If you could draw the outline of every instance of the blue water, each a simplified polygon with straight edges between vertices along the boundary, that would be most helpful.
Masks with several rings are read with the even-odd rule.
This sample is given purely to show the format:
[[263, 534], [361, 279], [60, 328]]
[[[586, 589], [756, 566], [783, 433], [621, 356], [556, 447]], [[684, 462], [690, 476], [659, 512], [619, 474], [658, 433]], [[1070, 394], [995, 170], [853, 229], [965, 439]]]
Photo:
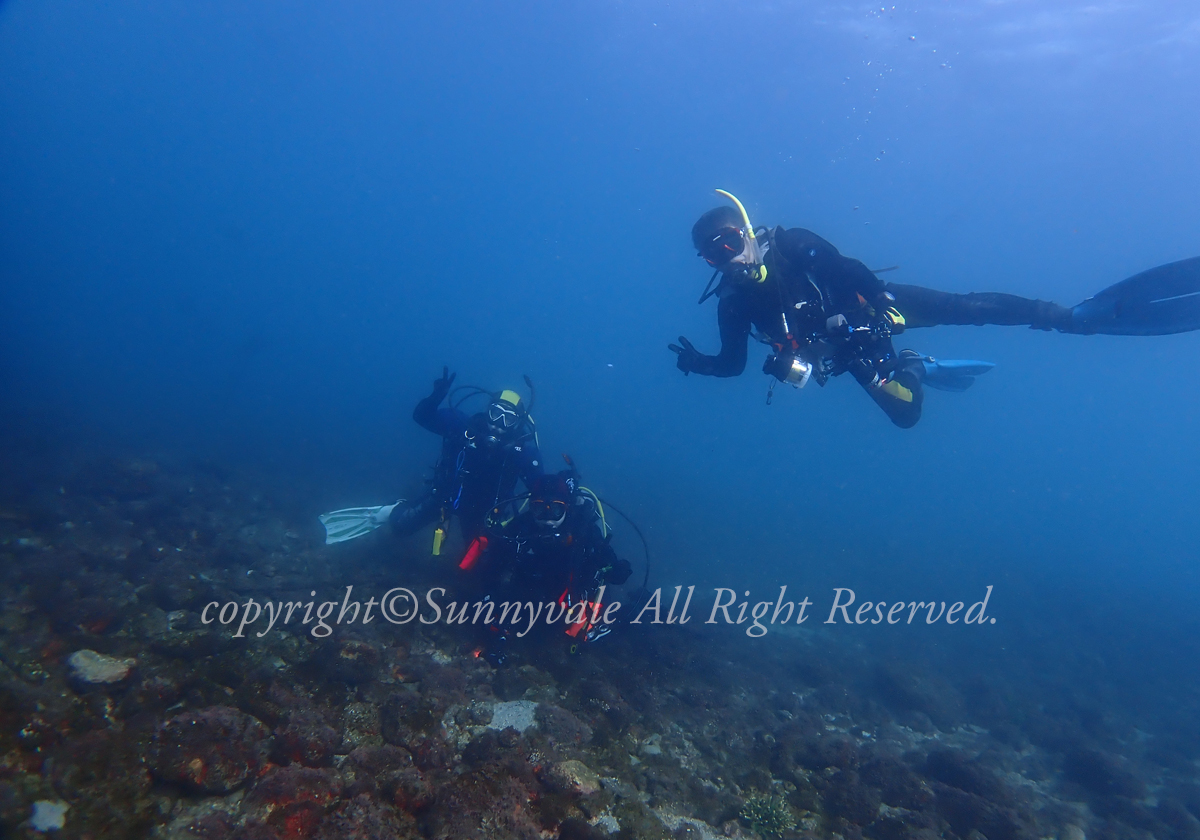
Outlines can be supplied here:
[[[1198, 337], [1080, 337], [1001, 327], [915, 330], [898, 343], [938, 356], [994, 360], [998, 366], [966, 394], [929, 393], [917, 428], [896, 430], [848, 377], [766, 399], [757, 349], [740, 379], [682, 377], [665, 345], [684, 334], [706, 352], [717, 350], [714, 302], [694, 304], [710, 273], [690, 248], [689, 229], [722, 187], [741, 196], [756, 224], [808, 227], [872, 267], [901, 266], [886, 279], [956, 291], [999, 290], [1071, 304], [1144, 268], [1200, 254], [1197, 155], [1200, 19], [1191, 4], [541, 3], [506, 4], [44, 3], [10, 0], [0, 7], [0, 361], [6, 448], [26, 459], [55, 450], [214, 459], [312, 488], [312, 512], [415, 493], [438, 445], [408, 417], [444, 364], [485, 389], [537, 385], [535, 412], [548, 460], [569, 451], [591, 484], [640, 522], [654, 551], [656, 582], [772, 591], [782, 583], [823, 593], [840, 584], [886, 600], [929, 596], [972, 600], [990, 583], [999, 624], [970, 641], [979, 656], [1015, 643], [1051, 672], [1073, 654], [1101, 657], [1142, 681], [1168, 677], [1193, 692], [1196, 593]], [[641, 548], [625, 528], [618, 543], [635, 560]], [[902, 652], [927, 642], [889, 636]]]

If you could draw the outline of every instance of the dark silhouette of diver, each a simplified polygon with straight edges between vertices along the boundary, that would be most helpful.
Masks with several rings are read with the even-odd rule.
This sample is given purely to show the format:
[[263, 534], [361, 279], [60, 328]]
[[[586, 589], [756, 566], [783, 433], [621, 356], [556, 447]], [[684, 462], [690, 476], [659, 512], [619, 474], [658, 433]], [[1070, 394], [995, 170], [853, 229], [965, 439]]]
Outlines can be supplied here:
[[717, 355], [701, 354], [684, 336], [668, 347], [677, 354], [677, 366], [682, 372], [724, 377], [741, 375], [747, 362], [747, 341], [752, 335], [772, 348], [762, 370], [780, 380], [801, 388], [811, 378], [823, 386], [829, 378], [849, 372], [898, 427], [910, 428], [919, 421], [923, 400], [922, 384], [959, 391], [992, 365], [980, 362], [939, 362], [909, 349], [896, 352], [891, 339], [906, 329], [942, 325], [1019, 325], [1067, 333], [1160, 334], [1200, 329], [1200, 257], [1161, 266], [1118, 283], [1072, 309], [1047, 301], [994, 292], [955, 294], [917, 286], [885, 283], [860, 261], [841, 255], [832, 244], [806, 229], [753, 228], [742, 204], [731, 194], [717, 190], [737, 205], [718, 207], [703, 214], [693, 227], [692, 238], [699, 254], [716, 270], [699, 302], [717, 295], [721, 349]]
[[486, 520], [498, 504], [513, 498], [518, 478], [527, 486], [543, 472], [533, 425], [519, 395], [514, 391], [506, 390], [494, 396], [484, 411], [469, 416], [454, 406], [441, 407], [456, 376], [444, 368], [442, 377], [435, 381], [430, 395], [418, 403], [413, 414], [414, 421], [424, 428], [442, 437], [441, 454], [428, 489], [420, 498], [398, 506], [390, 513], [390, 522], [397, 533], [408, 535], [440, 518], [441, 524], [435, 534], [434, 553], [439, 554], [446, 521], [457, 515], [464, 540], [471, 544], [484, 533]]
[[[574, 468], [532, 479], [527, 505], [514, 517], [489, 529], [487, 550], [473, 570], [486, 581], [484, 588], [497, 601], [515, 600], [554, 603], [567, 619], [555, 624], [555, 632], [564, 633], [573, 647], [597, 641], [609, 633], [609, 625], [592, 620], [603, 611], [606, 588], [624, 584], [632, 572], [630, 563], [615, 553], [601, 499], [580, 484]], [[508, 634], [505, 627], [493, 626], [487, 629], [484, 648], [489, 661], [499, 666], [507, 657]]]

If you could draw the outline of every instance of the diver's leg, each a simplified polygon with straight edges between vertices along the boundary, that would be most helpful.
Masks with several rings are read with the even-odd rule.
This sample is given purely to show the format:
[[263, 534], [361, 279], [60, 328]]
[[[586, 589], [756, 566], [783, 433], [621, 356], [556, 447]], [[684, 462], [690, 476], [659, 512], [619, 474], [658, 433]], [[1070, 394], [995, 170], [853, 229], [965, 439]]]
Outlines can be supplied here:
[[1047, 301], [1031, 299], [1005, 293], [979, 292], [964, 294], [950, 293], [913, 285], [887, 284], [887, 289], [896, 299], [896, 307], [904, 317], [907, 327], [925, 327], [939, 325], [1027, 325], [1035, 329], [1071, 332], [1072, 309]]
[[430, 492], [412, 502], [396, 506], [388, 518], [394, 533], [403, 536], [411, 535], [437, 519], [442, 506], [440, 497], [436, 493]]
[[924, 369], [919, 356], [909, 351], [904, 351], [892, 372], [885, 377], [881, 377], [872, 366], [866, 363], [860, 363], [849, 366], [850, 372], [869, 395], [898, 427], [906, 429], [914, 427], [921, 417], [923, 401], [922, 380]]

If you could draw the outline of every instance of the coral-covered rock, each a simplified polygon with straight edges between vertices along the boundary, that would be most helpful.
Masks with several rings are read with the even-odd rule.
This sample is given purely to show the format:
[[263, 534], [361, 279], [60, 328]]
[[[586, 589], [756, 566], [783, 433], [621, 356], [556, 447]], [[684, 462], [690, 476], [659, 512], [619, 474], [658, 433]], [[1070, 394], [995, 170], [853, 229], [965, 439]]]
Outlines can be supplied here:
[[607, 840], [608, 834], [599, 828], [591, 825], [585, 821], [577, 818], [569, 818], [561, 823], [559, 829], [558, 840]]
[[407, 690], [401, 690], [390, 693], [384, 702], [380, 710], [382, 738], [388, 743], [400, 746], [410, 746], [420, 741], [423, 737], [440, 732], [440, 722], [446, 706], [435, 699]]
[[210, 813], [193, 819], [181, 825], [173, 826], [162, 832], [164, 840], [224, 840], [234, 834], [234, 820], [226, 813]]
[[930, 752], [925, 760], [924, 771], [926, 776], [942, 783], [1002, 804], [1009, 802], [1011, 798], [1008, 791], [995, 772], [958, 750], [944, 749], [937, 749]]
[[452, 704], [466, 704], [469, 700], [467, 695], [468, 683], [466, 675], [463, 671], [453, 666], [441, 664], [432, 664], [423, 671], [421, 683], [422, 693], [441, 708], [445, 708]]
[[31, 827], [38, 832], [56, 831], [64, 827], [66, 820], [66, 815], [70, 807], [67, 803], [62, 801], [40, 800], [33, 803], [33, 811], [29, 822]]
[[487, 725], [489, 729], [500, 730], [511, 728], [519, 732], [523, 732], [536, 724], [536, 716], [537, 704], [527, 700], [497, 702], [493, 707], [491, 717]]
[[598, 715], [592, 724], [599, 730], [603, 730], [605, 735], [614, 735], [624, 731], [636, 718], [636, 714], [614, 686], [600, 679], [587, 681], [581, 688], [586, 706]]
[[196, 576], [190, 566], [182, 560], [172, 558], [157, 564], [148, 575], [151, 596], [160, 608], [166, 611], [201, 608], [205, 599], [209, 597], [212, 590], [211, 584]]
[[962, 700], [957, 690], [944, 678], [923, 675], [911, 669], [902, 668], [890, 663], [879, 666], [876, 671], [874, 685], [878, 698], [892, 709], [901, 712], [914, 712], [926, 715], [938, 726], [949, 726], [962, 717]]
[[411, 816], [374, 800], [365, 793], [348, 801], [322, 821], [314, 835], [315, 840], [405, 840], [420, 837], [415, 821]]
[[389, 745], [378, 747], [361, 747], [350, 753], [340, 768], [345, 785], [344, 795], [348, 798], [365, 793], [390, 801], [404, 811], [417, 812], [426, 807], [432, 799], [432, 786], [420, 771], [414, 766], [411, 754], [405, 749]]
[[328, 725], [317, 715], [310, 712], [299, 711], [290, 713], [286, 722], [275, 728], [272, 758], [279, 764], [300, 764], [310, 767], [328, 766], [332, 764], [334, 754], [342, 739], [338, 732]]
[[411, 813], [416, 813], [427, 807], [433, 799], [433, 786], [415, 766], [393, 771], [385, 775], [381, 782], [385, 791], [390, 789], [393, 803], [399, 808]]
[[538, 704], [535, 716], [539, 728], [551, 746], [562, 748], [582, 747], [592, 739], [592, 728], [570, 712], [557, 706], [546, 704]]
[[233, 708], [216, 706], [181, 714], [165, 722], [155, 735], [151, 766], [155, 774], [166, 781], [178, 783], [192, 790], [208, 793], [228, 793], [240, 787], [257, 775], [265, 765], [269, 751], [268, 731], [260, 721]]
[[530, 808], [534, 793], [504, 768], [493, 764], [463, 774], [439, 789], [429, 817], [430, 836], [435, 840], [539, 840], [542, 835]]
[[855, 771], [839, 774], [823, 795], [827, 812], [831, 815], [861, 826], [868, 825], [876, 818], [881, 801], [879, 789], [863, 783]]
[[246, 797], [244, 808], [248, 824], [266, 824], [282, 830], [282, 837], [306, 837], [339, 801], [342, 793], [341, 780], [330, 770], [292, 766], [273, 769], [257, 782]]
[[896, 758], [888, 756], [879, 756], [865, 763], [861, 769], [860, 776], [864, 782], [880, 789], [882, 801], [887, 805], [902, 809], [923, 810], [933, 807], [935, 799], [933, 792], [908, 766]]
[[464, 762], [474, 767], [479, 767], [491, 762], [502, 761], [517, 757], [520, 761], [531, 749], [529, 743], [513, 727], [502, 730], [486, 730], [468, 744], [462, 754]]
[[68, 818], [69, 826], [85, 826], [97, 837], [135, 835], [153, 819], [157, 810], [148, 795], [153, 782], [143, 763], [149, 744], [149, 735], [132, 727], [123, 732], [106, 729], [98, 729], [74, 735], [52, 750], [42, 769], [55, 790], [68, 792], [72, 808]]
[[982, 834], [990, 840], [1033, 840], [1037, 835], [1030, 826], [1014, 809], [997, 805], [978, 795], [934, 781], [931, 786], [936, 794], [938, 811], [959, 837], [968, 837], [973, 831]]
[[128, 717], [141, 713], [159, 713], [168, 708], [181, 698], [187, 675], [167, 671], [149, 676], [130, 686], [120, 700], [120, 712], [122, 717]]
[[1067, 778], [1098, 797], [1122, 796], [1136, 799], [1146, 795], [1146, 784], [1132, 773], [1127, 762], [1119, 756], [1097, 750], [1097, 749], [1074, 749], [1065, 756], [1064, 771]]
[[325, 645], [316, 659], [324, 671], [327, 679], [354, 684], [366, 682], [377, 677], [381, 662], [380, 652], [375, 646], [363, 641], [355, 640], [347, 640], [339, 644]]
[[75, 652], [68, 658], [67, 663], [72, 681], [79, 686], [112, 685], [126, 680], [137, 663], [135, 659], [112, 657], [86, 648]]
[[344, 707], [342, 715], [342, 743], [338, 749], [338, 754], [347, 754], [360, 747], [374, 747], [382, 744], [380, 708], [375, 704], [362, 702], [350, 702]]
[[437, 771], [448, 770], [452, 765], [454, 758], [454, 752], [443, 739], [434, 737], [422, 740], [412, 746], [411, 751], [413, 760], [417, 767], [424, 771]]
[[381, 746], [361, 747], [356, 749], [348, 755], [343, 766], [344, 771], [354, 768], [358, 768], [367, 773], [377, 775], [393, 769], [413, 766], [412, 755], [406, 749], [392, 745]]
[[589, 796], [601, 790], [600, 777], [582, 762], [572, 759], [551, 765], [543, 774], [543, 779], [549, 788], [557, 792]]

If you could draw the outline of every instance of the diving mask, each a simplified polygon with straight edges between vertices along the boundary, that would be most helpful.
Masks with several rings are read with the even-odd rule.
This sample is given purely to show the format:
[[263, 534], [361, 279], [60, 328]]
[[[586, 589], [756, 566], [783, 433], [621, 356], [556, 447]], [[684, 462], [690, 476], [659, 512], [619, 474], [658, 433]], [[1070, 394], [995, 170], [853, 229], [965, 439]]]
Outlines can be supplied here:
[[531, 501], [530, 506], [534, 518], [540, 525], [550, 528], [558, 528], [566, 518], [568, 507], [566, 502], [561, 500], [546, 500], [539, 499]]
[[729, 228], [720, 232], [705, 244], [700, 254], [710, 266], [716, 268], [729, 280], [735, 282], [759, 282], [765, 278], [765, 269], [762, 263], [762, 252], [756, 238], [752, 238], [748, 240], [743, 229]]
[[508, 430], [517, 426], [521, 420], [520, 414], [514, 406], [504, 401], [499, 401], [489, 404], [487, 413], [489, 422], [494, 426]]
[[706, 242], [699, 254], [710, 266], [719, 267], [728, 263], [743, 253], [746, 247], [744, 231], [736, 228], [728, 228], [719, 232]]

